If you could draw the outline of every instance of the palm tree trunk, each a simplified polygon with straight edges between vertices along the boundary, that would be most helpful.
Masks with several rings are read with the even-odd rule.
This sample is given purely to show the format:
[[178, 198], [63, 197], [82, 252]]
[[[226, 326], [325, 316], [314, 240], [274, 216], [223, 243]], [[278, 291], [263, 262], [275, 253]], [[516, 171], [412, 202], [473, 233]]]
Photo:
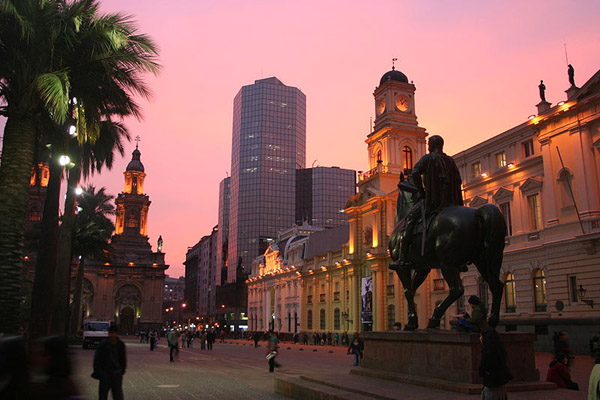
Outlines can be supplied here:
[[81, 318], [81, 310], [83, 289], [84, 269], [84, 263], [85, 259], [82, 257], [79, 261], [78, 269], [75, 284], [73, 299], [71, 310], [69, 330], [69, 335], [75, 335], [82, 323]]
[[32, 294], [32, 303], [30, 333], [30, 339], [39, 338], [55, 332], [51, 332], [51, 323], [54, 312], [54, 286], [56, 270], [58, 237], [58, 215], [62, 168], [59, 164], [56, 156], [50, 160], [50, 174], [41, 225], [41, 236], [35, 268], [35, 275]]
[[56, 301], [54, 309], [55, 315], [52, 321], [52, 328], [53, 332], [64, 335], [68, 328], [68, 322], [71, 275], [72, 254], [71, 250], [72, 244], [72, 235], [76, 198], [75, 190], [79, 182], [80, 176], [80, 169], [78, 163], [78, 158], [74, 157], [76, 165], [69, 171], [68, 184], [64, 212], [59, 233], [57, 263], [55, 281], [55, 297]]
[[23, 263], [22, 258], [24, 230], [27, 209], [29, 184], [34, 157], [35, 139], [35, 128], [33, 122], [29, 116], [18, 114], [9, 117], [5, 126], [0, 171], [0, 332], [7, 333], [17, 333], [20, 323], [18, 316], [22, 314], [20, 308], [22, 303], [20, 294]]

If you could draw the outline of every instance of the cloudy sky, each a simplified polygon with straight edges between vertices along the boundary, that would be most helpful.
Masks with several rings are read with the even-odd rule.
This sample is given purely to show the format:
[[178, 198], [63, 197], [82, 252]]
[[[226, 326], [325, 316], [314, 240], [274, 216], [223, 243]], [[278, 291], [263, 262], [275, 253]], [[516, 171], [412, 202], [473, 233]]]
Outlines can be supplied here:
[[[454, 154], [525, 121], [537, 109], [539, 80], [543, 79], [547, 87], [546, 98], [554, 104], [564, 99], [568, 85], [565, 44], [579, 87], [600, 68], [600, 33], [597, 28], [600, 4], [597, 0], [489, 1], [483, 0], [431, 1], [371, 0], [367, 1], [309, 0], [102, 0], [102, 11], [132, 14], [141, 32], [149, 34], [159, 46], [162, 71], [158, 77], [147, 77], [154, 94], [152, 101], [143, 103], [144, 121], [126, 121], [134, 136], [141, 135], [140, 148], [147, 175], [144, 191], [150, 196], [149, 236], [154, 248], [159, 234], [163, 236], [170, 276], [181, 276], [187, 248], [193, 245], [217, 223], [218, 184], [230, 171], [233, 98], [242, 86], [274, 75], [286, 84], [300, 88], [307, 96], [307, 165], [336, 166], [364, 171], [368, 167], [365, 140], [375, 109], [372, 94], [382, 75], [391, 68], [392, 58], [398, 58], [396, 65], [416, 86], [416, 111], [420, 125], [431, 134], [440, 134], [446, 139], [446, 153]], [[122, 190], [122, 173], [135, 146], [132, 142], [125, 158], [113, 170], [91, 180], [116, 195]]]

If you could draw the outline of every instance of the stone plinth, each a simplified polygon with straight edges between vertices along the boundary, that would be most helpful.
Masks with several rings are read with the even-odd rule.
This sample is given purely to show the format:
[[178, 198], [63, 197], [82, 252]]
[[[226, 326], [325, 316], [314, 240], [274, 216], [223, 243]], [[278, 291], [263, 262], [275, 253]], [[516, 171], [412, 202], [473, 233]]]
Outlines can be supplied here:
[[[391, 372], [415, 377], [436, 379], [465, 384], [481, 384], [478, 372], [481, 355], [481, 346], [479, 335], [439, 330], [422, 330], [411, 332], [364, 332], [363, 337], [365, 344], [364, 358], [361, 362], [361, 368]], [[533, 344], [537, 335], [530, 333], [510, 332], [512, 333], [498, 333], [507, 352], [508, 366], [513, 376], [513, 383], [539, 381], [539, 371], [535, 365], [535, 357]]]

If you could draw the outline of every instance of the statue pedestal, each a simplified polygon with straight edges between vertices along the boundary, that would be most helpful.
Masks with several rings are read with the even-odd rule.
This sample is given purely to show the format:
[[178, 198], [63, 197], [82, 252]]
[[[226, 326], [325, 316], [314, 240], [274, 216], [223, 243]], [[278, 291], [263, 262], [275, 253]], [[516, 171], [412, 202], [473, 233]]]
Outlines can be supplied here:
[[[352, 369], [352, 373], [377, 377], [377, 372], [382, 372], [379, 377], [432, 387], [432, 382], [436, 380], [438, 388], [448, 390], [470, 393], [476, 393], [481, 390], [481, 379], [478, 372], [481, 355], [481, 346], [479, 335], [440, 330], [422, 330], [412, 332], [408, 331], [398, 332], [364, 332], [363, 337], [365, 344], [364, 358], [361, 362], [361, 368]], [[537, 336], [532, 333], [510, 332], [512, 333], [499, 333], [507, 354], [508, 366], [514, 378], [506, 387], [513, 386], [512, 390], [555, 389], [555, 384], [539, 381], [539, 371], [535, 365], [535, 356], [533, 344]]]
[[567, 95], [567, 98], [568, 100], [572, 98], [574, 95], [579, 89], [579, 88], [575, 86], [571, 86], [570, 88], [565, 91]]
[[551, 103], [550, 103], [546, 101], [542, 101], [536, 105], [538, 111], [538, 115], [539, 115], [547, 111], [551, 108]]

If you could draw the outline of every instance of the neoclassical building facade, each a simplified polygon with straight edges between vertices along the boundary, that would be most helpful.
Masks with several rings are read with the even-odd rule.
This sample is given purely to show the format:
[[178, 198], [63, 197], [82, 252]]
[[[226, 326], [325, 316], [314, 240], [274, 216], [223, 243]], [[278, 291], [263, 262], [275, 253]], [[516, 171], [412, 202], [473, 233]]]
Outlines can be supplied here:
[[[589, 339], [597, 331], [600, 321], [598, 310], [600, 301], [600, 70], [580, 88], [572, 86], [566, 91], [566, 96], [555, 105], [544, 102], [538, 103], [538, 112], [523, 123], [453, 156], [462, 173], [465, 203], [473, 208], [489, 203], [496, 204], [504, 214], [508, 227], [502, 272], [505, 287], [500, 326], [506, 330], [530, 331], [538, 333], [538, 348], [550, 351], [552, 332], [564, 329], [569, 331], [571, 345], [579, 352], [584, 352]], [[477, 294], [487, 301], [487, 288], [471, 266], [468, 273], [462, 275], [467, 295]]]

